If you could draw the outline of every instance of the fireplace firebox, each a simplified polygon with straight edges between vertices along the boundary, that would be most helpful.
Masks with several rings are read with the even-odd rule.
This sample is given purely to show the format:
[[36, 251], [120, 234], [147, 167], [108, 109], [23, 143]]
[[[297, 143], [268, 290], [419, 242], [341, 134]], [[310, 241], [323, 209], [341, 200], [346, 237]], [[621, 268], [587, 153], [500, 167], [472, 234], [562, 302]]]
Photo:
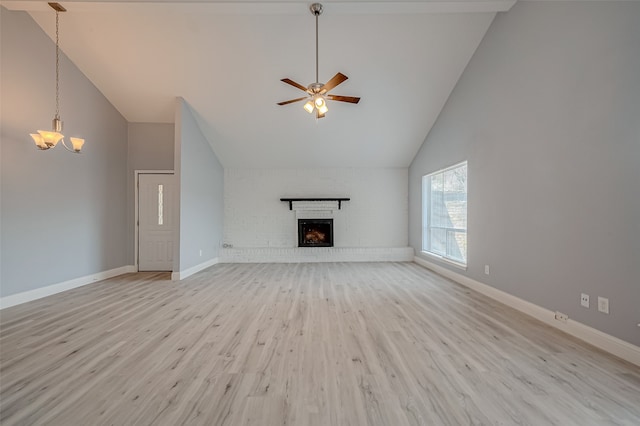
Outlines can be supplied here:
[[298, 219], [298, 247], [333, 247], [333, 219]]

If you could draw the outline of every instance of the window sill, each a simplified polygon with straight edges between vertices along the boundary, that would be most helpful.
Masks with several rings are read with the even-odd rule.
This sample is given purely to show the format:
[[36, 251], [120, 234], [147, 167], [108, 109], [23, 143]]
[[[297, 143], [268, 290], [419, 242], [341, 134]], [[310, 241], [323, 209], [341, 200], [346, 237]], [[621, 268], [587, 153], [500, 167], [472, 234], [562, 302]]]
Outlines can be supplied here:
[[462, 263], [457, 262], [443, 257], [433, 253], [425, 251], [421, 251], [421, 255], [422, 254], [430, 258], [435, 259], [452, 266], [465, 271], [467, 270], [467, 265]]

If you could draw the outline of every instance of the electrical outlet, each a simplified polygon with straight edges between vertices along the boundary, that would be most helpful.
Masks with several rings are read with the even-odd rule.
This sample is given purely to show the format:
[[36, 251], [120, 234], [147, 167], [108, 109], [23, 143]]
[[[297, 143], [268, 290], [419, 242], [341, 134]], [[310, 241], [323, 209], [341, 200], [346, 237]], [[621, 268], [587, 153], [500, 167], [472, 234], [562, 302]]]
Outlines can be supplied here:
[[489, 265], [485, 265], [484, 269], [484, 273], [487, 275], [491, 274], [490, 273], [490, 269]]
[[555, 315], [555, 319], [562, 322], [567, 322], [568, 318], [569, 318], [567, 314], [564, 314], [558, 311], [556, 311]]
[[201, 248], [199, 251], [199, 256], [202, 257], [202, 254], [203, 252]]
[[590, 304], [590, 298], [588, 294], [582, 293], [581, 296], [581, 306], [587, 308], [589, 308]]
[[608, 298], [600, 297], [598, 297], [598, 311], [607, 314], [609, 314], [609, 302]]

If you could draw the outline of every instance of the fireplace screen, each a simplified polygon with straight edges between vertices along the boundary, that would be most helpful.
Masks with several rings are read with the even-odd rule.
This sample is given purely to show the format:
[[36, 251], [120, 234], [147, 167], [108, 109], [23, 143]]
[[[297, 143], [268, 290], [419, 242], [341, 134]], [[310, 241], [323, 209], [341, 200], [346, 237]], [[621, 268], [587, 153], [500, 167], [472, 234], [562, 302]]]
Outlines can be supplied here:
[[298, 247], [333, 247], [333, 219], [298, 219]]

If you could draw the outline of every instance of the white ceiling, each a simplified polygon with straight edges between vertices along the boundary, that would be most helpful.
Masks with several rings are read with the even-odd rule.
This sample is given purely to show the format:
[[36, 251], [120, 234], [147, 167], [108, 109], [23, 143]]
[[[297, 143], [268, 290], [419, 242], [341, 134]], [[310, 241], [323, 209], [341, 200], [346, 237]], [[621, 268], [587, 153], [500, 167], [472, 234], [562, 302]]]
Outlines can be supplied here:
[[[318, 121], [302, 109], [302, 102], [277, 107], [276, 102], [304, 96], [303, 92], [278, 81], [286, 76], [306, 86], [315, 80], [315, 22], [307, 1], [280, 1], [226, 2], [207, 0], [186, 3], [161, 1], [121, 2], [59, 2], [69, 10], [61, 16], [60, 45], [67, 55], [130, 122], [173, 122], [176, 96], [184, 98], [198, 117], [202, 129], [225, 167], [408, 167], [497, 11], [508, 10], [516, 0], [498, 1], [324, 2], [324, 12], [320, 17], [320, 82], [325, 82], [339, 71], [350, 78], [330, 93], [363, 98], [358, 105], [330, 101], [327, 117]], [[43, 1], [3, 1], [1, 5], [14, 10], [27, 10], [49, 36], [55, 39], [55, 13]]]

